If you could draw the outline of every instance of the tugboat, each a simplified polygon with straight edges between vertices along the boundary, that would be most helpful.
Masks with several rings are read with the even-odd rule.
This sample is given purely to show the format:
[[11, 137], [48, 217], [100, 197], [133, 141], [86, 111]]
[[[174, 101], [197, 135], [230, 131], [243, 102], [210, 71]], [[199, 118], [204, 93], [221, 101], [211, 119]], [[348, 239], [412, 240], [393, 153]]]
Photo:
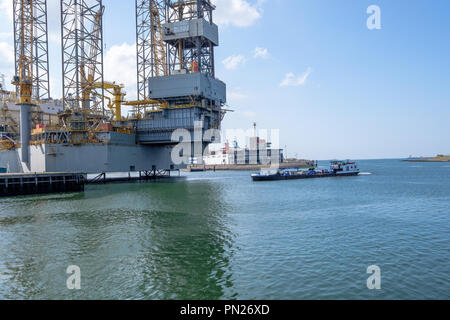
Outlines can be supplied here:
[[317, 166], [307, 169], [301, 169], [297, 168], [293, 169], [284, 169], [284, 168], [276, 170], [262, 169], [260, 173], [256, 174], [252, 174], [253, 181], [266, 181], [289, 180], [300, 179], [321, 178], [334, 177], [351, 176], [355, 176], [359, 175], [360, 171], [356, 163], [357, 162], [345, 161], [331, 161], [330, 165], [330, 169], [325, 169], [319, 170]]

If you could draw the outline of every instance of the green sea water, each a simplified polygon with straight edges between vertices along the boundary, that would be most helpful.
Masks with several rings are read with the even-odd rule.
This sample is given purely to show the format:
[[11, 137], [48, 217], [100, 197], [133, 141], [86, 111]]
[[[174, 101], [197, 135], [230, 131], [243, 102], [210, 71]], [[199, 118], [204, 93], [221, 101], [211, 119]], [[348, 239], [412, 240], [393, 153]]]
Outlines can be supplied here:
[[[252, 183], [249, 172], [212, 172], [185, 174], [186, 179], [179, 181], [137, 184], [119, 184], [88, 186], [84, 193], [61, 194], [0, 199], [0, 299], [450, 299], [450, 163], [407, 163], [396, 160], [359, 161], [363, 174], [357, 177]], [[376, 265], [381, 268], [381, 290], [367, 289], [367, 266]], [[81, 273], [81, 290], [68, 290], [66, 283], [69, 276], [66, 271], [70, 265], [79, 266]]]

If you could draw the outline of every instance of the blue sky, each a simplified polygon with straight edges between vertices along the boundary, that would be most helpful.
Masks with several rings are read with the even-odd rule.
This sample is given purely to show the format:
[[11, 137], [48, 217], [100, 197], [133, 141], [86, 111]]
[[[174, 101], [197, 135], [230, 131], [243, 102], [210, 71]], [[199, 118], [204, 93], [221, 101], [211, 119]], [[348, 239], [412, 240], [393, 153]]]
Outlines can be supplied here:
[[[228, 85], [229, 106], [236, 112], [228, 114], [223, 124], [224, 128], [251, 128], [256, 121], [259, 128], [280, 129], [281, 146], [287, 146], [288, 155], [314, 159], [345, 158], [387, 158], [444, 153], [450, 154], [450, 79], [450, 0], [395, 0], [259, 0], [217, 0], [216, 20], [220, 26], [221, 45], [216, 51], [216, 75]], [[135, 95], [135, 50], [134, 1], [105, 0], [106, 12], [104, 20], [106, 53], [105, 58], [106, 79], [125, 83], [130, 98]], [[60, 59], [57, 0], [49, 0], [50, 12], [50, 32], [52, 92], [56, 98], [60, 94]], [[6, 14], [10, 1], [0, 0], [0, 73], [10, 74], [12, 53], [8, 56], [12, 43], [12, 26]], [[381, 10], [381, 30], [369, 30], [366, 25], [368, 15], [365, 10], [371, 5], [378, 5]]]

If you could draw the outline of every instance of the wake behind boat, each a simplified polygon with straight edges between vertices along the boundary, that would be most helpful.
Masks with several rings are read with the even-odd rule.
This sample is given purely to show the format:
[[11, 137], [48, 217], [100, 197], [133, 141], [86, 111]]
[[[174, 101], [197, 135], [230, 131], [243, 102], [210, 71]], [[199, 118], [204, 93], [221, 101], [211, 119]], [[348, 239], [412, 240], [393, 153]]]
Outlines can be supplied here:
[[356, 176], [360, 174], [360, 171], [356, 163], [357, 162], [343, 161], [331, 161], [330, 165], [330, 169], [319, 169], [315, 167], [307, 169], [285, 169], [285, 168], [276, 170], [264, 169], [258, 174], [252, 174], [253, 181], [265, 181], [288, 180], [300, 179], [321, 178], [333, 177], [352, 176]]

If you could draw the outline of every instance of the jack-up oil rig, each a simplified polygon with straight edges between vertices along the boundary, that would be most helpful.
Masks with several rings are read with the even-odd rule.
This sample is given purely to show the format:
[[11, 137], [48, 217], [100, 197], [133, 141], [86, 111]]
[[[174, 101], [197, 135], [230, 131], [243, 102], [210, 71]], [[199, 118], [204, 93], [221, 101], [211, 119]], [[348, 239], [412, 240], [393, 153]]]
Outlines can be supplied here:
[[[63, 95], [61, 102], [50, 100], [47, 19], [47, 0], [12, 0], [14, 13], [15, 64], [16, 74], [13, 83], [17, 88], [16, 92], [8, 92], [3, 86], [1, 90], [0, 121], [0, 167], [7, 168], [9, 173], [59, 172], [107, 173], [112, 172], [150, 172], [179, 169], [172, 161], [171, 153], [178, 141], [172, 141], [172, 133], [178, 129], [186, 129], [193, 135], [200, 122], [203, 131], [220, 128], [225, 113], [226, 85], [215, 77], [214, 48], [219, 45], [218, 28], [213, 21], [214, 7], [209, 0], [184, 1], [156, 0], [136, 0], [137, 101], [125, 100], [124, 85], [105, 81], [103, 69], [103, 19], [105, 8], [100, 0], [60, 0]], [[44, 106], [50, 103], [62, 105], [59, 111], [51, 115]], [[203, 149], [216, 138], [210, 136], [208, 141], [202, 140]], [[127, 116], [122, 113], [123, 105], [131, 109]], [[16, 118], [11, 109], [16, 109]]]

